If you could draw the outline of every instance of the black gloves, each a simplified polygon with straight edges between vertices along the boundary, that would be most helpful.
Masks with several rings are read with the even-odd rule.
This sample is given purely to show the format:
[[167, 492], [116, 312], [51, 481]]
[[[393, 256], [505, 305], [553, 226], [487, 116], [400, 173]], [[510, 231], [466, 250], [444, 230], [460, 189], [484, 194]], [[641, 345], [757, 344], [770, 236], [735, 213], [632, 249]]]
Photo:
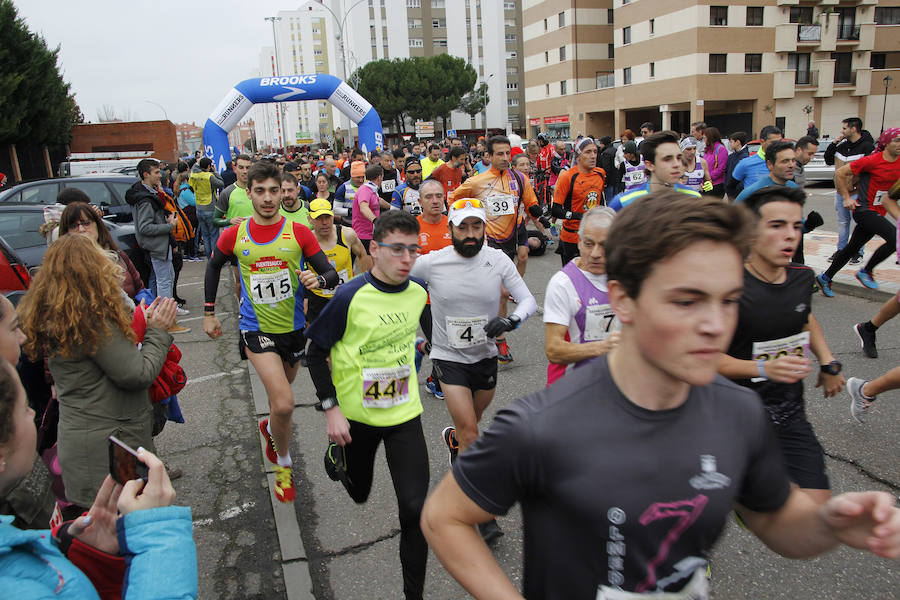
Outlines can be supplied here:
[[808, 233], [814, 230], [820, 226], [824, 223], [822, 216], [817, 212], [813, 210], [808, 214], [803, 227], [803, 232]]
[[486, 336], [490, 338], [494, 338], [503, 333], [516, 329], [520, 323], [520, 319], [514, 315], [507, 317], [496, 317], [490, 320], [484, 328]]

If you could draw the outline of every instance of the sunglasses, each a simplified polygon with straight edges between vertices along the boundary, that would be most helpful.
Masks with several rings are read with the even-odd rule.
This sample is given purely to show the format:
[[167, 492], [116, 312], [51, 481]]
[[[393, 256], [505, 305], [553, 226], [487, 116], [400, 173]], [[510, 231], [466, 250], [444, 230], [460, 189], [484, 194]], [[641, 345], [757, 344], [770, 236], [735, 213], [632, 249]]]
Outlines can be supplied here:
[[483, 203], [479, 199], [475, 198], [464, 198], [454, 201], [450, 206], [450, 210], [457, 210], [462, 209], [469, 205], [475, 208], [484, 208]]

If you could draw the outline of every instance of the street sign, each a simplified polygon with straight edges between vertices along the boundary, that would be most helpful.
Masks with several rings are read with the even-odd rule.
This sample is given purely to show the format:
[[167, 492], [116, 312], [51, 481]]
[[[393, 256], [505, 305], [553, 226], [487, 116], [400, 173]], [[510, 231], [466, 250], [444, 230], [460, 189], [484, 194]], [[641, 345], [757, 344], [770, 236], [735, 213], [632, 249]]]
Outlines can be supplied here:
[[416, 136], [420, 138], [434, 138], [434, 122], [418, 121], [415, 124]]
[[447, 136], [452, 138], [457, 136], [455, 128], [447, 131]]

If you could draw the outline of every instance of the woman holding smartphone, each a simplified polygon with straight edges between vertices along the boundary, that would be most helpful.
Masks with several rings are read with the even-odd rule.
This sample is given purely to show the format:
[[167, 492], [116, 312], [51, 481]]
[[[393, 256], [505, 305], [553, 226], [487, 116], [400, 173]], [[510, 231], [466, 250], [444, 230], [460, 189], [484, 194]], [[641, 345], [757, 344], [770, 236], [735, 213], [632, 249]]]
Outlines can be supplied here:
[[122, 299], [121, 284], [123, 268], [87, 235], [63, 235], [48, 250], [30, 289], [22, 299], [19, 310], [21, 325], [27, 339], [23, 349], [28, 356], [46, 355], [56, 387], [59, 402], [58, 453], [67, 499], [78, 506], [89, 507], [107, 475], [108, 436], [113, 435], [132, 446], [153, 450], [152, 429], [152, 411], [149, 388], [161, 369], [173, 339], [167, 330], [174, 325], [177, 305], [173, 299], [158, 299], [145, 308], [148, 328], [141, 347], [136, 346], [136, 336], [131, 327], [132, 316]]

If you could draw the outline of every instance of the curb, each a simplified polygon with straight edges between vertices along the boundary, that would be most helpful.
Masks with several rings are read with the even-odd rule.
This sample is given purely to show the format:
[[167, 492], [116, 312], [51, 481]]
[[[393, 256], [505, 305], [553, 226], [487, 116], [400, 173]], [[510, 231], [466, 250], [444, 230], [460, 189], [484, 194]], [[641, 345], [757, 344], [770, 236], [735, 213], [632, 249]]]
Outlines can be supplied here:
[[883, 290], [872, 290], [861, 285], [842, 282], [840, 281], [832, 281], [832, 289], [842, 294], [883, 303], [892, 298], [897, 297], [897, 293]]

